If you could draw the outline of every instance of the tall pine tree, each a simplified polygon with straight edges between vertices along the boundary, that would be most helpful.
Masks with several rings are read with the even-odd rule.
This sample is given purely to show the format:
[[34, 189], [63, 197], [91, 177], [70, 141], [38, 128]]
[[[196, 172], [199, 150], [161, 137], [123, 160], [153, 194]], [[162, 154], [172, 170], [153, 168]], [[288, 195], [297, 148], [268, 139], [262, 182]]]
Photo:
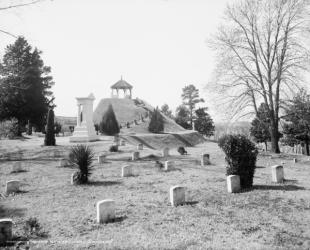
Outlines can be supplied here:
[[194, 113], [196, 105], [197, 104], [201, 102], [204, 102], [204, 99], [200, 98], [199, 95], [199, 91], [193, 84], [186, 86], [182, 89], [183, 93], [182, 92], [183, 105], [187, 106], [190, 112], [190, 121], [191, 129], [193, 126]]
[[116, 118], [113, 108], [111, 104], [109, 104], [108, 108], [104, 115], [103, 116], [102, 120], [99, 125], [99, 129], [101, 133], [104, 133], [108, 135], [115, 135], [119, 134], [120, 130], [119, 125]]
[[195, 111], [196, 116], [195, 125], [195, 130], [199, 132], [199, 133], [208, 137], [214, 135], [215, 126], [211, 117], [211, 116], [206, 112], [207, 110], [206, 106], [205, 108], [200, 108]]
[[0, 74], [1, 78], [0, 85], [0, 120], [4, 120], [13, 118], [17, 119], [19, 128], [18, 135], [21, 135], [21, 128], [27, 123], [35, 125], [37, 128], [42, 129], [45, 122], [48, 109], [53, 106], [53, 98], [51, 90], [52, 85], [54, 84], [50, 75], [50, 67], [46, 67], [40, 55], [42, 53], [37, 49], [32, 49], [24, 37], [18, 37], [14, 44], [9, 45], [6, 47], [4, 56], [0, 65]]
[[56, 141], [55, 138], [54, 118], [54, 113], [53, 109], [49, 109], [47, 117], [46, 133], [45, 136], [44, 145], [47, 146], [55, 146]]
[[283, 126], [284, 139], [283, 141], [287, 144], [293, 146], [293, 144], [301, 143], [305, 145], [307, 155], [310, 154], [309, 146], [310, 142], [310, 95], [307, 94], [305, 90], [302, 89], [290, 102], [286, 110], [286, 114], [283, 119], [287, 122]]
[[164, 131], [164, 120], [158, 108], [159, 107], [157, 107], [152, 114], [151, 117], [148, 129], [150, 131], [148, 132], [156, 133], [160, 133]]
[[266, 152], [267, 150], [267, 141], [271, 141], [270, 126], [270, 121], [268, 113], [268, 107], [264, 104], [266, 103], [262, 103], [258, 109], [257, 114], [257, 115], [251, 123], [250, 133], [254, 138], [255, 141], [259, 143], [263, 143], [265, 144]]

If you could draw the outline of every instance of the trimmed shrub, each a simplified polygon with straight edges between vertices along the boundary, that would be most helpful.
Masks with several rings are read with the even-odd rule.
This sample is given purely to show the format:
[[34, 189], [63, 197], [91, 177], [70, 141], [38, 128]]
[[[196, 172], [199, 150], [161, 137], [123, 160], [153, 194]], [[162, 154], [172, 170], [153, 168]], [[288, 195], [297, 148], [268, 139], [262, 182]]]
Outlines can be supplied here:
[[78, 168], [78, 170], [74, 175], [73, 179], [75, 184], [84, 184], [88, 183], [88, 178], [91, 174], [92, 167], [93, 169], [92, 163], [94, 159], [94, 155], [93, 151], [89, 146], [81, 144], [75, 146], [73, 146], [70, 151], [69, 158], [70, 163], [74, 166]]
[[13, 139], [17, 136], [19, 128], [18, 127], [18, 123], [16, 119], [14, 119], [10, 120], [4, 121], [0, 123], [0, 139], [3, 138]]
[[109, 152], [118, 152], [118, 146], [116, 145], [112, 145], [111, 147], [110, 145]]
[[99, 129], [100, 133], [103, 133], [109, 135], [115, 135], [119, 133], [120, 132], [119, 125], [116, 118], [113, 108], [111, 104], [109, 104], [108, 108], [104, 115], [103, 116], [102, 120], [99, 125]]
[[254, 143], [247, 138], [243, 135], [237, 134], [239, 135], [226, 135], [220, 138], [218, 144], [220, 148], [224, 151], [225, 155], [225, 159], [228, 165], [226, 168], [226, 175], [240, 175], [240, 182], [241, 188], [247, 188], [252, 187], [255, 170], [258, 151]]
[[44, 143], [45, 146], [55, 146], [55, 136], [54, 119], [54, 113], [53, 109], [49, 109], [47, 117], [47, 122], [45, 138]]
[[159, 133], [163, 132], [164, 128], [164, 121], [162, 116], [158, 108], [158, 106], [154, 111], [151, 116], [151, 118], [148, 129], [150, 133], [151, 132], [154, 133]]
[[29, 217], [25, 222], [25, 224], [23, 228], [24, 232], [24, 236], [28, 237], [27, 238], [27, 239], [34, 238], [44, 238], [48, 237], [48, 236], [47, 232], [43, 231], [41, 224], [40, 224], [38, 219], [35, 217]]
[[62, 126], [59, 122], [55, 122], [54, 125], [54, 133], [58, 135], [61, 131], [62, 130]]
[[187, 152], [183, 146], [179, 147], [178, 147], [177, 151], [180, 155], [184, 155], [188, 153]]

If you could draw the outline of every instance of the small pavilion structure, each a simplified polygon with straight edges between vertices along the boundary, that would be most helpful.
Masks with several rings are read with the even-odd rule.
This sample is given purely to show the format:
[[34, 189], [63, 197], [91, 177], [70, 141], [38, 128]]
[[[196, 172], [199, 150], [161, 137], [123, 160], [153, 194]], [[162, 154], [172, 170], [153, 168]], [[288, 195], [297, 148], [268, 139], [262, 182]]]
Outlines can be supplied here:
[[121, 89], [124, 93], [124, 98], [132, 99], [132, 92], [133, 86], [129, 84], [129, 83], [122, 79], [122, 76], [120, 80], [111, 86], [112, 91], [111, 96], [113, 98], [120, 98], [119, 92]]

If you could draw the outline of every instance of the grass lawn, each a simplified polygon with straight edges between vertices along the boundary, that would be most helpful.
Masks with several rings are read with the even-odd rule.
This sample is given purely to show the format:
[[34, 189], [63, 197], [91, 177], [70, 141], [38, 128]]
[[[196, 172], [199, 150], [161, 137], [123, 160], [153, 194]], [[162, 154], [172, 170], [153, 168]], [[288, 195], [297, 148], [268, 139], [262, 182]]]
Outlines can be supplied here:
[[[35, 238], [30, 242], [31, 249], [212, 249], [310, 249], [310, 164], [309, 157], [299, 156], [297, 163], [293, 163], [293, 155], [259, 155], [253, 189], [236, 194], [229, 194], [226, 190], [226, 181], [224, 155], [215, 143], [209, 142], [187, 149], [189, 155], [180, 157], [174, 148], [167, 159], [175, 162], [176, 170], [169, 172], [160, 171], [154, 167], [154, 159], [146, 157], [151, 154], [160, 155], [159, 151], [145, 149], [140, 152], [142, 159], [135, 162], [128, 160], [135, 147], [129, 145], [122, 147], [120, 153], [109, 153], [107, 163], [100, 165], [94, 161], [94, 171], [89, 185], [74, 186], [70, 185], [70, 176], [75, 170], [69, 167], [63, 168], [58, 166], [59, 160], [53, 156], [55, 150], [64, 155], [69, 152], [68, 138], [58, 139], [58, 147], [41, 147], [43, 137], [24, 141], [0, 141], [0, 155], [3, 155], [0, 165], [0, 186], [4, 192], [5, 182], [12, 179], [20, 180], [23, 184], [21, 188], [23, 192], [9, 197], [2, 196], [0, 206], [0, 218], [7, 217], [12, 218], [14, 222], [13, 230], [16, 237], [23, 235], [23, 227], [28, 217], [37, 217], [48, 238]], [[104, 199], [113, 199], [116, 203], [116, 219], [114, 223], [96, 224], [96, 203]], [[169, 187], [179, 184], [186, 187], [186, 205], [172, 208], [169, 203]], [[23, 152], [23, 168], [27, 171], [19, 173], [11, 173], [12, 166], [16, 161], [4, 158], [9, 153], [13, 154], [17, 147]], [[286, 182], [282, 184], [272, 184], [270, 166], [283, 163]], [[107, 139], [92, 144], [97, 155], [107, 151], [113, 140]], [[121, 167], [125, 164], [133, 165], [135, 177], [121, 178]], [[200, 153], [210, 153], [212, 165], [202, 168], [199, 163]], [[160, 157], [161, 162], [167, 160]]]

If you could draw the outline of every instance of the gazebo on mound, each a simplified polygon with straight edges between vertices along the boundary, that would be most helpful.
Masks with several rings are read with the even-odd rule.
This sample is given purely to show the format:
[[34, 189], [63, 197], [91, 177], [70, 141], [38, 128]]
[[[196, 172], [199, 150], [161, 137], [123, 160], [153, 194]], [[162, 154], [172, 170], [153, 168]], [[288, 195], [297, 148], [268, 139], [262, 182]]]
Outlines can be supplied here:
[[119, 90], [123, 90], [124, 94], [124, 98], [132, 99], [132, 90], [133, 86], [129, 84], [129, 83], [122, 79], [122, 76], [120, 80], [113, 85], [111, 87], [112, 91], [111, 96], [113, 98], [119, 98]]

